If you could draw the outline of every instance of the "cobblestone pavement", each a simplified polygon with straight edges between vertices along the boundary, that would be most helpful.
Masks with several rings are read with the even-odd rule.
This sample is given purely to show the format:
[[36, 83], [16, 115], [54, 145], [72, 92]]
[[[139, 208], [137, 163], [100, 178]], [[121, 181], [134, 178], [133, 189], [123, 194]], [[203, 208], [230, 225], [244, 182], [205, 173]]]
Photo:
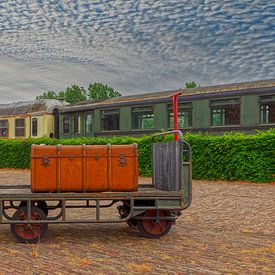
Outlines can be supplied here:
[[[34, 245], [26, 245], [17, 243], [10, 234], [9, 226], [1, 225], [0, 230], [0, 274], [226, 274], [275, 274], [275, 222], [274, 218], [275, 208], [275, 184], [233, 183], [201, 181], [194, 181], [193, 203], [189, 209], [185, 211], [167, 236], [156, 240], [141, 238], [136, 231], [130, 228], [125, 224], [99, 224], [85, 225], [81, 224], [63, 225], [49, 225], [48, 235], [38, 244]], [[25, 183], [29, 181], [29, 172], [11, 171], [13, 172], [0, 171], [0, 182], [8, 184], [19, 182]], [[76, 216], [79, 212], [73, 210], [72, 215]], [[115, 214], [110, 210], [107, 215]]]

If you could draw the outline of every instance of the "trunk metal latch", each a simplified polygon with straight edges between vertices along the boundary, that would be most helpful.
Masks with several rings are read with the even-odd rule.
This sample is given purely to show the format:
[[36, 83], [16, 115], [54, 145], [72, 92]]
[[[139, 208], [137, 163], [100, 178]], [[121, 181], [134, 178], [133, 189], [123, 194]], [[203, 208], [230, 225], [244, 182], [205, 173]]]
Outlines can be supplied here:
[[41, 162], [41, 163], [43, 167], [47, 167], [50, 166], [50, 160], [48, 155], [43, 155]]
[[127, 160], [124, 154], [120, 154], [119, 161], [119, 166], [123, 167], [127, 166]]

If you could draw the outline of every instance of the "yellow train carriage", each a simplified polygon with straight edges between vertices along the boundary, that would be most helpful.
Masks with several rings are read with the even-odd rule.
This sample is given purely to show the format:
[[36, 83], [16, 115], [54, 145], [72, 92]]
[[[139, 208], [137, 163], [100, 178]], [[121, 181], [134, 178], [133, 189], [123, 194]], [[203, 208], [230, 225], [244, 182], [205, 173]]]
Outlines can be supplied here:
[[55, 117], [54, 113], [55, 109], [61, 106], [65, 105], [65, 103], [57, 100], [36, 100], [32, 101], [20, 102], [8, 104], [0, 104], [0, 138], [12, 139], [25, 138], [54, 137], [55, 135]]

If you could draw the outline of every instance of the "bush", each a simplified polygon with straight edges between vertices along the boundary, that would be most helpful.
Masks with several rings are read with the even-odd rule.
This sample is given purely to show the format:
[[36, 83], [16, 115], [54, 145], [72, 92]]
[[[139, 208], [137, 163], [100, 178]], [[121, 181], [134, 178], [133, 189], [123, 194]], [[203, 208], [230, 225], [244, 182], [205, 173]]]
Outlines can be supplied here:
[[[192, 152], [193, 178], [198, 179], [205, 179], [216, 180], [220, 179], [229, 180], [244, 180], [260, 182], [269, 182], [274, 181], [275, 167], [275, 130], [271, 130], [264, 132], [259, 132], [255, 135], [233, 134], [228, 134], [221, 136], [216, 136], [197, 134], [186, 134], [185, 139], [191, 144]], [[89, 144], [99, 145], [102, 144], [125, 144], [138, 143], [139, 153], [139, 171], [141, 175], [150, 176], [152, 171], [151, 160], [151, 136], [146, 136], [139, 138], [128, 137], [98, 138], [87, 138], [65, 139], [60, 140], [45, 138], [37, 139], [15, 140], [0, 140], [0, 168], [30, 168], [30, 150], [32, 144], [46, 144], [51, 145], [62, 144], [66, 145]], [[173, 137], [166, 137], [165, 140], [171, 140]]]
[[255, 135], [233, 134], [228, 134], [221, 136], [199, 135], [187, 135], [186, 138], [189, 142], [192, 148], [193, 164], [193, 177], [199, 179], [214, 179], [237, 180], [244, 180], [260, 182], [269, 182], [274, 181], [275, 167], [275, 130], [271, 130], [266, 132], [259, 132]]

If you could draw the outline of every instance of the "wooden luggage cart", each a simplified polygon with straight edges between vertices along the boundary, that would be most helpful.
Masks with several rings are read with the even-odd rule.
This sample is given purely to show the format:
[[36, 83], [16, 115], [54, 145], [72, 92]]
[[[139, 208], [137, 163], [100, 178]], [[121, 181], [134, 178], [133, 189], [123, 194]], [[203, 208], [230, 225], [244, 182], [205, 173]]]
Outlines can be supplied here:
[[[169, 142], [153, 142], [152, 149], [152, 157], [153, 171], [152, 184], [140, 184], [138, 190], [139, 191], [129, 192], [63, 193], [32, 193], [29, 186], [0, 186], [0, 224], [10, 224], [12, 234], [19, 242], [28, 243], [35, 243], [42, 239], [47, 230], [48, 224], [83, 223], [110, 223], [127, 222], [130, 226], [138, 228], [142, 236], [153, 238], [158, 238], [163, 236], [168, 233], [174, 222], [184, 209], [188, 208], [191, 203], [192, 197], [191, 150], [189, 144], [184, 140], [180, 131], [176, 130], [171, 132], [161, 133], [153, 136], [154, 141], [159, 136], [171, 134], [175, 134], [180, 139]], [[118, 211], [117, 218], [103, 218], [102, 213], [107, 208], [114, 207], [116, 204]], [[70, 218], [69, 213], [71, 209], [77, 209], [77, 213], [78, 218]], [[85, 214], [84, 218], [79, 218], [83, 209], [91, 213]], [[13, 194], [6, 191], [13, 189]]]

